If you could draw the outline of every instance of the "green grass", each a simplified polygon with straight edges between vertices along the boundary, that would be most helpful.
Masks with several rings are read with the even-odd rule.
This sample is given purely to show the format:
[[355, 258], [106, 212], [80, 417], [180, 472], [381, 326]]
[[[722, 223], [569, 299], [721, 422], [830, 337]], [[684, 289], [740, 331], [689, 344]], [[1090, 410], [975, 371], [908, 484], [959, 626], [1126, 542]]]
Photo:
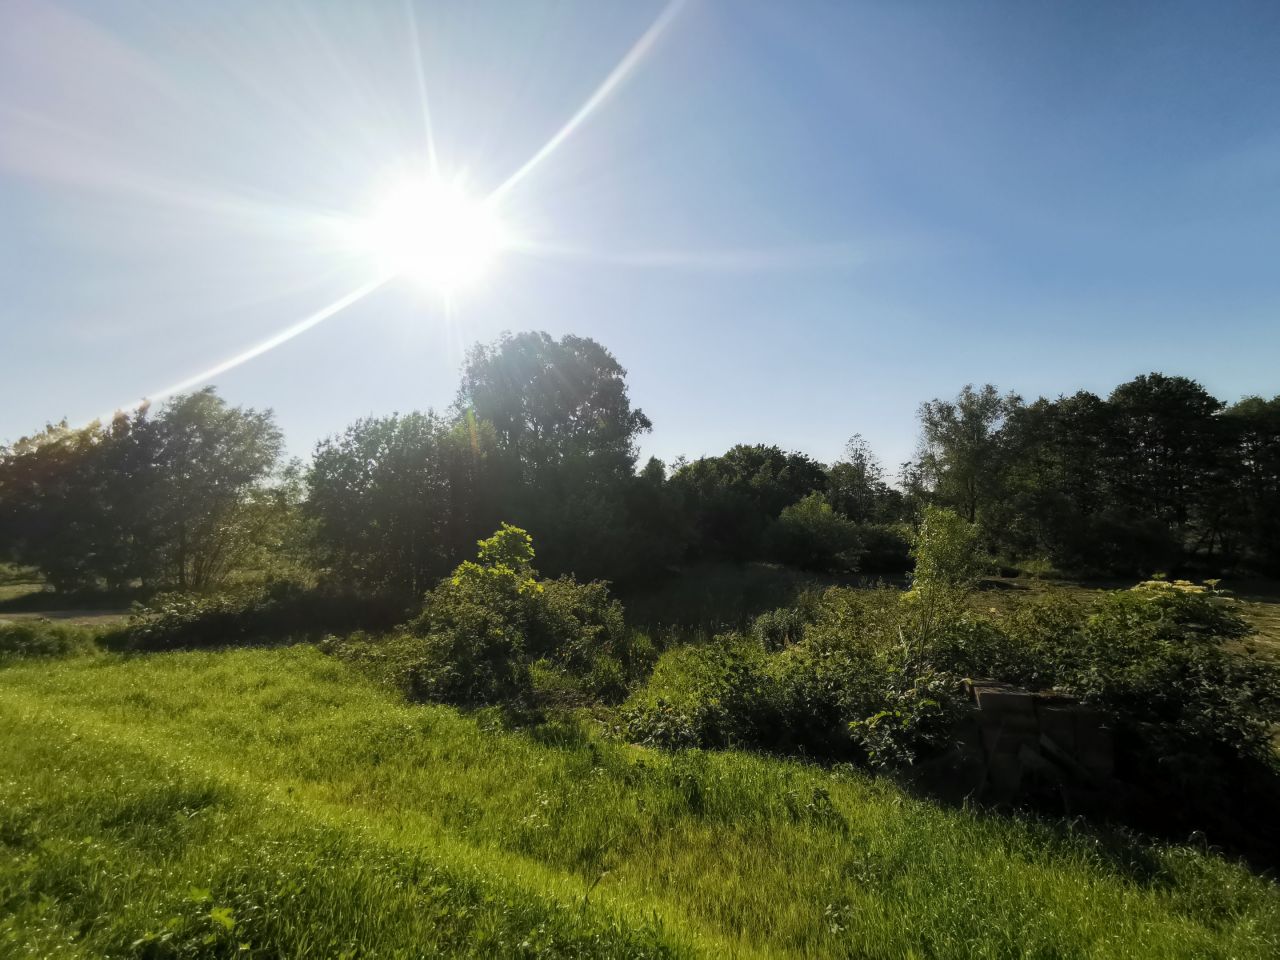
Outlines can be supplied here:
[[1069, 828], [940, 809], [862, 775], [735, 753], [664, 755], [603, 739], [581, 720], [564, 720], [525, 731], [505, 731], [493, 711], [463, 716], [447, 708], [409, 705], [313, 647], [122, 657], [109, 655], [17, 664], [0, 669], [0, 957], [415, 957], [419, 956], [1064, 957], [1272, 957], [1280, 947], [1280, 890], [1242, 868], [1195, 849], [1103, 840]]
[[0, 562], [0, 604], [16, 601], [29, 595], [41, 592], [46, 588], [37, 571]]

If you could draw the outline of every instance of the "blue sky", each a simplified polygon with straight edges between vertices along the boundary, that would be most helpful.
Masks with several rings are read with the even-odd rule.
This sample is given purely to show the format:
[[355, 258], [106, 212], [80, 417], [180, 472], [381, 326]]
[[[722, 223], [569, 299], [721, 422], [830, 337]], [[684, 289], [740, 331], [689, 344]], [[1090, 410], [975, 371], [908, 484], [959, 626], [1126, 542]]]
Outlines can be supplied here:
[[[719, 452], [735, 442], [771, 442], [830, 460], [859, 431], [891, 467], [911, 454], [918, 403], [984, 381], [1031, 396], [1110, 387], [1150, 369], [1194, 376], [1221, 398], [1280, 393], [1280, 3], [749, 3], [744, 0], [687, 0], [610, 97], [503, 198], [502, 217], [545, 254], [511, 251], [449, 310], [416, 286], [396, 280], [305, 333], [216, 378], [229, 401], [274, 409], [295, 453], [360, 416], [449, 405], [466, 344], [529, 328], [597, 337], [628, 367], [633, 398], [655, 421], [643, 451], [665, 457]], [[425, 138], [406, 3], [6, 1], [0, 13], [0, 442], [64, 416], [79, 423], [240, 353], [366, 282], [370, 265], [334, 239], [333, 222], [364, 209], [381, 182], [424, 161]], [[562, 127], [666, 8], [662, 2], [415, 3], [419, 48], [440, 162], [481, 195], [498, 186]]]

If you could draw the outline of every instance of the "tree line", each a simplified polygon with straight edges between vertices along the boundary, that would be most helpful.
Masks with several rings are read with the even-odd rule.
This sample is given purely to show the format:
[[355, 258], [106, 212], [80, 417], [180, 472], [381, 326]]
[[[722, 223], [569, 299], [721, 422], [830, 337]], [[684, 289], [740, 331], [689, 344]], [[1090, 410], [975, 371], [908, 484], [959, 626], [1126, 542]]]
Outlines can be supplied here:
[[1227, 406], [1191, 379], [1152, 373], [1120, 385], [1106, 399], [1087, 392], [1029, 403], [989, 385], [921, 405], [919, 452], [894, 482], [859, 435], [832, 465], [768, 444], [740, 444], [717, 456], [638, 464], [638, 441], [652, 424], [629, 400], [625, 370], [607, 348], [588, 338], [525, 331], [468, 352], [456, 398], [450, 409], [364, 418], [318, 444], [308, 465], [282, 460], [283, 442], [272, 413], [228, 405], [212, 388], [75, 430], [62, 423], [0, 449], [0, 559], [35, 568], [58, 590], [207, 590], [255, 573], [324, 577], [358, 589], [417, 596], [474, 551], [476, 540], [509, 521], [535, 534], [543, 571], [628, 582], [656, 576], [693, 561], [768, 561], [835, 573], [894, 574], [908, 568], [907, 528], [927, 503], [949, 507], [976, 526], [990, 555], [1008, 565], [1089, 575], [1132, 575], [1184, 568], [1273, 573], [1280, 571], [1280, 398], [1249, 397]]

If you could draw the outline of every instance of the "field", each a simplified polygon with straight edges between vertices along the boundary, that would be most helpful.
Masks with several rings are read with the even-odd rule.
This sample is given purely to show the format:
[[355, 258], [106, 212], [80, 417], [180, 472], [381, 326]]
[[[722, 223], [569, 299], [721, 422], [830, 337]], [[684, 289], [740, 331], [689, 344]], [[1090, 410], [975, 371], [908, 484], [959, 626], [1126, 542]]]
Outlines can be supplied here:
[[1280, 948], [1280, 889], [1201, 849], [1150, 845], [1073, 826], [940, 809], [860, 773], [734, 753], [662, 754], [613, 741], [582, 714], [511, 730], [498, 712], [409, 705], [312, 646], [17, 663], [0, 669], [0, 957], [736, 956], [745, 957], [1273, 957]]

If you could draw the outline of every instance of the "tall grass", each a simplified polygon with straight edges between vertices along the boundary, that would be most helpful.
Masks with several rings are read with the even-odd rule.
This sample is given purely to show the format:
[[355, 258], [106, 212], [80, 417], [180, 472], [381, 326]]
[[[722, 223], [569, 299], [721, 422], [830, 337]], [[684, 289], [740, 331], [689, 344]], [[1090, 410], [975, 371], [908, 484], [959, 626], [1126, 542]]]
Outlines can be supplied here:
[[493, 711], [463, 716], [447, 708], [405, 705], [349, 667], [309, 647], [120, 658], [113, 656], [13, 665], [0, 670], [0, 955], [91, 957], [569, 956], [986, 957], [1272, 957], [1280, 947], [1280, 891], [1244, 869], [1192, 848], [1141, 845], [1032, 822], [942, 810], [860, 775], [736, 753], [661, 754], [607, 740], [585, 720], [566, 718], [526, 731], [507, 731]]

